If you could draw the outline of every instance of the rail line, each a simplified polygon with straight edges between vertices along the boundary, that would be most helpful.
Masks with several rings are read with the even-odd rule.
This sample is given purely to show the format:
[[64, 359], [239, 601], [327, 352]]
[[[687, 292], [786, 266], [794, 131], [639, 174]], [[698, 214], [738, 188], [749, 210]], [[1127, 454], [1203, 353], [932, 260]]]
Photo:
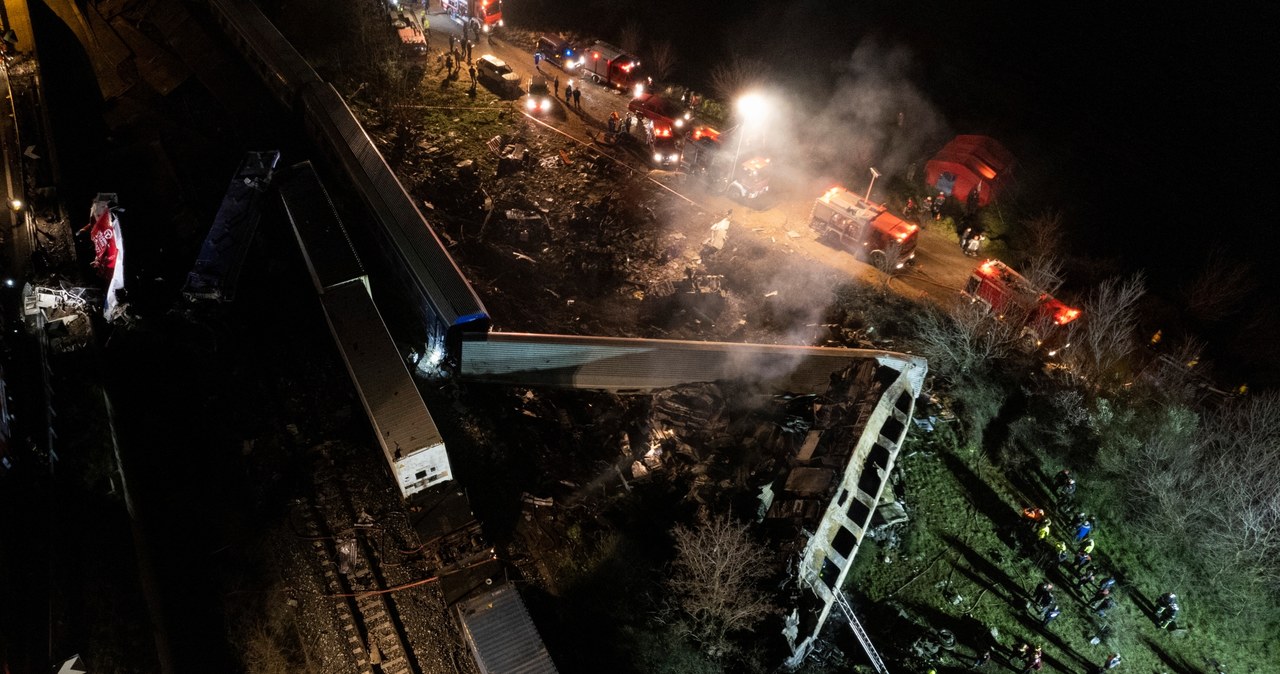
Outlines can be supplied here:
[[320, 466], [313, 472], [313, 496], [297, 502], [297, 519], [302, 535], [309, 539], [313, 563], [322, 578], [322, 586], [334, 600], [334, 607], [343, 631], [343, 650], [347, 653], [355, 671], [364, 674], [422, 674], [394, 600], [387, 591], [388, 583], [382, 566], [381, 551], [370, 543], [367, 534], [379, 530], [378, 524], [362, 522], [352, 500], [348, 473], [340, 473], [333, 466]]

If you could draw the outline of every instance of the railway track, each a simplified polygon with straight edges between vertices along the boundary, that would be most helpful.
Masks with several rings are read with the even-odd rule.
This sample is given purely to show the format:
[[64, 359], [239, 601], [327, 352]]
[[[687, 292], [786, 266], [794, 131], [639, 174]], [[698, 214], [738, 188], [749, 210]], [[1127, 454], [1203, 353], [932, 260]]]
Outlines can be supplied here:
[[387, 592], [388, 584], [382, 565], [381, 551], [370, 543], [369, 535], [379, 531], [378, 525], [361, 521], [361, 515], [353, 502], [349, 478], [331, 466], [320, 466], [313, 473], [313, 496], [298, 502], [296, 516], [300, 534], [308, 539], [312, 560], [320, 575], [322, 586], [333, 599], [333, 606], [342, 630], [343, 649], [352, 663], [353, 670], [362, 674], [423, 674], [413, 650], [393, 597]]

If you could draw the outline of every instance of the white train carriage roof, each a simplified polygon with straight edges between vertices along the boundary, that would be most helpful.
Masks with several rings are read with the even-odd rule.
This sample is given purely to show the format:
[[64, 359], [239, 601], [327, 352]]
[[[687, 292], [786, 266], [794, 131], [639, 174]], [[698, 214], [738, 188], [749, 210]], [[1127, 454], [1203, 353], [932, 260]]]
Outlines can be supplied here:
[[491, 332], [485, 342], [464, 342], [460, 375], [474, 381], [617, 391], [646, 391], [691, 383], [731, 380], [754, 381], [780, 391], [811, 392], [826, 390], [832, 374], [856, 362], [874, 358], [885, 366], [908, 373], [918, 394], [928, 365], [922, 357], [880, 350], [666, 340]]
[[[412, 465], [415, 454], [443, 452], [443, 440], [377, 309], [362, 282], [354, 281], [328, 289], [322, 297], [326, 317], [355, 386], [389, 462], [398, 473], [403, 466]], [[404, 491], [406, 482], [418, 482], [411, 477], [397, 474], [396, 478]], [[447, 458], [443, 470], [448, 471]]]

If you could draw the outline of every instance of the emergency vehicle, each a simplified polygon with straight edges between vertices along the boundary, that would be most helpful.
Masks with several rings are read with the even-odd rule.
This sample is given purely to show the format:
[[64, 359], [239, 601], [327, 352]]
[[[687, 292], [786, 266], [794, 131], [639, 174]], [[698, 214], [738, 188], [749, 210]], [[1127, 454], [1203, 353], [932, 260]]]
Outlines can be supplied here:
[[504, 26], [502, 11], [502, 0], [442, 0], [442, 7], [454, 21], [470, 29], [490, 33], [496, 29]]
[[1048, 293], [1036, 288], [1031, 282], [999, 260], [988, 259], [974, 270], [963, 291], [974, 301], [986, 304], [999, 319], [1022, 325], [1020, 338], [1030, 349], [1046, 347], [1050, 356], [1070, 344], [1065, 342], [1066, 330], [1060, 329], [1079, 318], [1082, 312], [1065, 304]]
[[670, 128], [681, 129], [692, 120], [692, 113], [684, 109], [676, 102], [660, 95], [651, 93], [642, 93], [631, 100], [628, 105], [628, 110], [644, 118], [652, 120], [657, 124]]
[[895, 268], [901, 269], [915, 258], [918, 241], [919, 227], [889, 213], [885, 207], [871, 202], [850, 192], [842, 187], [836, 186], [831, 188], [816, 200], [811, 213], [810, 226], [818, 236], [842, 247], [879, 268], [884, 267], [896, 245]]
[[657, 123], [650, 119], [641, 119], [641, 126], [645, 133], [646, 145], [652, 154], [651, 159], [654, 165], [663, 168], [679, 167], [681, 155], [681, 143], [671, 127]]
[[735, 172], [733, 181], [728, 188], [730, 195], [746, 203], [752, 203], [764, 196], [769, 191], [769, 172], [771, 160], [764, 157], [756, 156], [742, 162]]
[[580, 71], [582, 77], [603, 85], [626, 90], [635, 86], [648, 84], [649, 80], [642, 72], [639, 59], [608, 43], [597, 41], [584, 51]]
[[414, 17], [410, 14], [398, 13], [392, 20], [392, 26], [396, 31], [402, 48], [402, 52], [405, 56], [415, 58], [427, 56], [428, 46], [423, 31]]

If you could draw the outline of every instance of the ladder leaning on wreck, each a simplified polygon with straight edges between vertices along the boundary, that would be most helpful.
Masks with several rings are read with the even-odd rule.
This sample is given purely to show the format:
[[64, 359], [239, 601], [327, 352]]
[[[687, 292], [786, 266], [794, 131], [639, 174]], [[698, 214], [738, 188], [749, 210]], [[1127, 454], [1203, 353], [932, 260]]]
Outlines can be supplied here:
[[851, 628], [870, 660], [878, 674], [888, 674], [887, 667], [878, 653], [865, 630], [855, 615], [843, 592], [835, 591], [836, 602], [848, 620]]

